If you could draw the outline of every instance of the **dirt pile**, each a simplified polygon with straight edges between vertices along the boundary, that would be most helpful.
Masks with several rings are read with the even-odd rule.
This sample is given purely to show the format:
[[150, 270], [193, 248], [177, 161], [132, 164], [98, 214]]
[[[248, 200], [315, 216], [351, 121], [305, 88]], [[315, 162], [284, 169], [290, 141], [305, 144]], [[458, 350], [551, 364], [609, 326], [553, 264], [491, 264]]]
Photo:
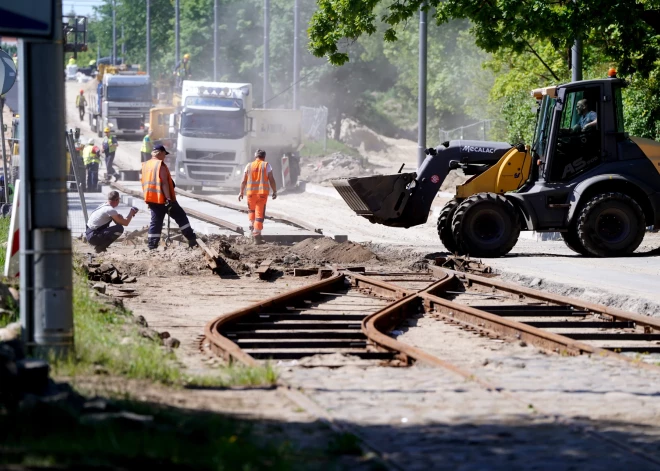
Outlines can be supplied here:
[[360, 263], [378, 260], [377, 256], [369, 249], [361, 245], [349, 241], [340, 243], [328, 238], [316, 239], [306, 239], [291, 247], [289, 253], [316, 263], [337, 263], [341, 264]]
[[301, 179], [313, 183], [324, 183], [334, 179], [370, 175], [374, 172], [375, 167], [369, 163], [367, 159], [359, 155], [350, 155], [339, 152], [336, 152], [325, 157], [307, 158], [304, 162], [301, 171]]
[[111, 250], [94, 258], [95, 263], [111, 263], [114, 269], [124, 276], [132, 277], [151, 276], [190, 275], [196, 275], [208, 270], [205, 262], [198, 249], [190, 249], [184, 244], [175, 243], [169, 248], [161, 247], [153, 251], [143, 247], [135, 249]]

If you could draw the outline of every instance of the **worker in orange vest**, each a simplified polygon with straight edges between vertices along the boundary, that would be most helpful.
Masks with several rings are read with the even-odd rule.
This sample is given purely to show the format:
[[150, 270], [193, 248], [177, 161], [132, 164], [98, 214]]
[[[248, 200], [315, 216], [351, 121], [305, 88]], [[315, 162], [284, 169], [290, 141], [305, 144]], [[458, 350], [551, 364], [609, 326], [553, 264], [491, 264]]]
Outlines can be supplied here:
[[196, 237], [185, 212], [176, 201], [175, 186], [168, 168], [163, 161], [168, 153], [164, 146], [160, 145], [153, 148], [151, 159], [146, 162], [142, 163], [142, 173], [141, 180], [144, 198], [151, 212], [151, 220], [148, 232], [148, 249], [156, 249], [159, 245], [164, 218], [168, 215], [173, 218], [178, 225], [181, 232], [187, 239], [190, 247], [197, 247]]
[[255, 152], [255, 160], [246, 166], [238, 200], [241, 201], [244, 196], [247, 188], [247, 193], [248, 215], [250, 223], [250, 230], [256, 243], [259, 244], [263, 242], [262, 233], [267, 200], [271, 187], [273, 191], [272, 198], [276, 200], [277, 194], [276, 183], [272, 171], [271, 165], [266, 162], [266, 152], [260, 149]]

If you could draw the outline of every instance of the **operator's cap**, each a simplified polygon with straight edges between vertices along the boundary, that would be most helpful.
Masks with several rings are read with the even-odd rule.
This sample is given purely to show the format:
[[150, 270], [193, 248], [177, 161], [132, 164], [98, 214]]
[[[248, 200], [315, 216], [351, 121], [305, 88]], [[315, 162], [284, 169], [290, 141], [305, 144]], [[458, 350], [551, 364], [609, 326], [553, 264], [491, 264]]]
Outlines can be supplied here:
[[160, 151], [161, 151], [165, 152], [166, 155], [169, 155], [169, 153], [163, 145], [157, 145], [159, 146], [155, 146], [153, 150]]

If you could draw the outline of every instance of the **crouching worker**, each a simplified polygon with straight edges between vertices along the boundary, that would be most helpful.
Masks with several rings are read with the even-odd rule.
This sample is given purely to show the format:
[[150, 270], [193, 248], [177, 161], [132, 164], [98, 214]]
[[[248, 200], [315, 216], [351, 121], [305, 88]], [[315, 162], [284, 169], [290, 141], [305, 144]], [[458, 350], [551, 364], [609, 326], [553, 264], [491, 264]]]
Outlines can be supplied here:
[[164, 146], [160, 145], [153, 148], [151, 159], [143, 163], [141, 179], [144, 197], [144, 201], [148, 204], [151, 212], [151, 220], [148, 233], [148, 248], [153, 250], [158, 247], [165, 216], [168, 215], [175, 220], [181, 232], [186, 237], [190, 248], [197, 246], [196, 236], [192, 228], [185, 212], [176, 201], [175, 186], [168, 168], [163, 161], [168, 153]]
[[[86, 236], [88, 243], [95, 247], [96, 253], [104, 252], [113, 242], [119, 238], [124, 231], [124, 226], [128, 225], [137, 211], [137, 208], [132, 208], [126, 218], [119, 214], [115, 208], [119, 205], [120, 199], [120, 194], [116, 191], [112, 191], [108, 193], [108, 201], [93, 211], [90, 215], [87, 225]], [[113, 220], [116, 224], [111, 226]]]

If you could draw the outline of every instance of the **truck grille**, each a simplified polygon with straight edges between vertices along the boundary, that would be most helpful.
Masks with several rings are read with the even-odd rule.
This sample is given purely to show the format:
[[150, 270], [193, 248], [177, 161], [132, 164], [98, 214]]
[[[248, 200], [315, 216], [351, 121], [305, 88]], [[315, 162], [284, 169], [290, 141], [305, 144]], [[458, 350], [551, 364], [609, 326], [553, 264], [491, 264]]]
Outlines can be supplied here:
[[236, 156], [235, 152], [218, 152], [210, 151], [190, 150], [186, 150], [186, 158], [190, 160], [201, 160], [209, 162], [218, 162], [222, 161], [227, 162], [233, 162]]
[[143, 127], [143, 120], [140, 118], [117, 118], [117, 125], [120, 130], [139, 130], [142, 125]]
[[190, 177], [195, 180], [214, 181], [224, 181], [232, 174], [232, 167], [211, 166], [199, 165], [187, 165], [187, 170]]

